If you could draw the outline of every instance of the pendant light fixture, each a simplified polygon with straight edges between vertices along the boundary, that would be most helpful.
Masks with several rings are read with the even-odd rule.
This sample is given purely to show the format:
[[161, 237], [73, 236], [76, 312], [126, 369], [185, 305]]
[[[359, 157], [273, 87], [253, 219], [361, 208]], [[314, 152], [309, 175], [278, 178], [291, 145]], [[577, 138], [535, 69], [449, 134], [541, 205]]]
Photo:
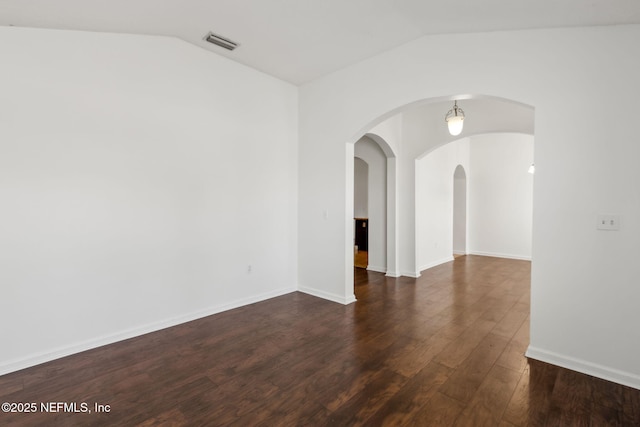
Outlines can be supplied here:
[[445, 120], [448, 126], [449, 133], [453, 136], [457, 136], [462, 132], [463, 128], [463, 123], [465, 115], [462, 109], [457, 106], [457, 101], [454, 101], [454, 105], [452, 109], [448, 111], [445, 117]]

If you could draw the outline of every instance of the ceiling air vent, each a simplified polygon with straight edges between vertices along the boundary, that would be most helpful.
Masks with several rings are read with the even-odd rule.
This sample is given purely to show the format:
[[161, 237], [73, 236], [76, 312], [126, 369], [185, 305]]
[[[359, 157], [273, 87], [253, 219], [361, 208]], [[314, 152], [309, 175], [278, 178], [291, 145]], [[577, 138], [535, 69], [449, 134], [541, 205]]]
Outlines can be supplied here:
[[215, 34], [210, 31], [204, 38], [204, 40], [210, 43], [217, 45], [226, 49], [232, 51], [238, 46], [238, 44], [225, 38]]

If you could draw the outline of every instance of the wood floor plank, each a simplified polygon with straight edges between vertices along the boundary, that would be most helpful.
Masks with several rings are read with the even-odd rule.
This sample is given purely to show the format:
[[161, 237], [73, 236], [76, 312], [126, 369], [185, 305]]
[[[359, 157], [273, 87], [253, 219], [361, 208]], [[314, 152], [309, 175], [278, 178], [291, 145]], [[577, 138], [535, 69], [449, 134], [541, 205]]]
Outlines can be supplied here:
[[490, 333], [474, 350], [473, 352], [455, 372], [451, 376], [447, 382], [441, 388], [442, 393], [467, 405], [471, 400], [508, 343], [506, 339]]
[[384, 363], [398, 373], [408, 377], [413, 376], [431, 362], [432, 359], [439, 354], [453, 342], [441, 334], [436, 334], [425, 342], [415, 341], [406, 346], [403, 350], [388, 358]]
[[496, 363], [499, 365], [516, 371], [523, 372], [527, 366], [527, 360], [524, 356], [529, 343], [529, 318], [527, 317], [521, 324], [519, 329], [509, 342], [507, 346]]
[[[623, 419], [625, 424], [632, 425], [636, 423], [640, 426], [640, 392], [634, 389], [627, 387], [621, 387], [623, 396], [623, 400], [622, 404], [614, 404], [610, 405], [618, 410], [623, 409]], [[604, 405], [608, 399], [604, 398], [599, 402]], [[619, 388], [616, 384], [614, 387]]]
[[155, 417], [145, 420], [136, 427], [152, 427], [156, 426], [177, 427], [187, 425], [188, 421], [184, 415], [180, 410], [176, 408], [172, 408], [162, 413]]
[[427, 426], [442, 427], [453, 426], [464, 409], [465, 405], [456, 400], [449, 397], [441, 393], [437, 392], [427, 403], [414, 413], [409, 421], [403, 425], [410, 426]]
[[507, 313], [497, 324], [491, 331], [493, 333], [504, 337], [510, 339], [517, 333], [521, 326], [528, 317], [530, 313], [519, 310], [518, 304], [514, 304]]
[[578, 425], [590, 426], [592, 417], [591, 410], [593, 409], [592, 390], [593, 381], [586, 375], [571, 371], [561, 371], [558, 376], [552, 396], [552, 409], [559, 408], [559, 417], [550, 419], [547, 421], [554, 421], [558, 419], [559, 423], [563, 425], [571, 424]]
[[353, 426], [370, 425], [368, 420], [397, 393], [408, 380], [408, 378], [389, 370], [384, 369], [374, 374], [360, 393], [355, 394], [348, 400], [331, 412], [330, 419], [330, 423], [337, 425]]
[[529, 361], [529, 374], [526, 391], [528, 402], [527, 422], [534, 425], [544, 425], [556, 415], [552, 406], [552, 401], [553, 393], [557, 383], [558, 375], [561, 371], [550, 365], [535, 361]]
[[464, 427], [482, 427], [480, 426], [492, 427], [499, 424], [505, 410], [511, 399], [520, 378], [520, 373], [497, 365], [494, 365], [474, 395], [473, 399], [465, 409], [457, 421], [455, 426]]
[[[537, 420], [533, 419], [534, 415], [530, 409], [529, 390], [530, 392], [530, 382], [529, 367], [521, 374], [517, 385], [514, 391], [502, 417], [503, 421], [508, 422], [513, 425], [522, 426], [530, 424], [538, 425], [542, 425], [543, 420], [539, 419]], [[534, 423], [530, 423], [530, 421], [537, 421]]]
[[23, 388], [24, 379], [20, 374], [13, 373], [0, 377], [0, 398], [13, 393], [17, 393], [22, 391], [24, 387]]
[[3, 402], [85, 402], [111, 405], [108, 413], [42, 412], [30, 413], [0, 412], [0, 426], [142, 426], [161, 425], [254, 426], [335, 425], [398, 426], [496, 425], [505, 427], [538, 426], [609, 425], [640, 426], [640, 391], [523, 357], [529, 341], [530, 262], [468, 255], [423, 272], [421, 278], [394, 278], [361, 269], [354, 269], [356, 303], [345, 306], [300, 293], [293, 293], [85, 352], [0, 377], [0, 396]]
[[402, 388], [381, 407], [376, 413], [372, 415], [368, 421], [368, 425], [380, 425], [389, 426], [406, 425], [412, 418], [415, 413], [427, 403], [435, 394], [440, 386], [447, 380], [452, 370], [435, 362], [431, 362], [414, 376], [406, 381]]
[[449, 344], [443, 351], [439, 353], [435, 360], [436, 361], [452, 368], [456, 368], [462, 364], [495, 326], [495, 322], [491, 320], [479, 320], [467, 329], [456, 341]]

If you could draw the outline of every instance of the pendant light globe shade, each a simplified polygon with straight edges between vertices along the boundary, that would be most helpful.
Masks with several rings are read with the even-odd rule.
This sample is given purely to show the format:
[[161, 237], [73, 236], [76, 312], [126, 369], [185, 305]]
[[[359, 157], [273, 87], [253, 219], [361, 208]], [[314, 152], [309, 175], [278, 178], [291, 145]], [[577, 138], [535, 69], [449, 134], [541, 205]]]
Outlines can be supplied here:
[[448, 129], [450, 134], [453, 136], [459, 136], [463, 129], [463, 123], [464, 117], [458, 116], [453, 116], [447, 120]]
[[462, 132], [463, 128], [463, 123], [465, 115], [462, 109], [457, 106], [457, 101], [454, 101], [454, 107], [448, 111], [445, 117], [445, 120], [448, 126], [449, 133], [453, 136], [457, 136]]

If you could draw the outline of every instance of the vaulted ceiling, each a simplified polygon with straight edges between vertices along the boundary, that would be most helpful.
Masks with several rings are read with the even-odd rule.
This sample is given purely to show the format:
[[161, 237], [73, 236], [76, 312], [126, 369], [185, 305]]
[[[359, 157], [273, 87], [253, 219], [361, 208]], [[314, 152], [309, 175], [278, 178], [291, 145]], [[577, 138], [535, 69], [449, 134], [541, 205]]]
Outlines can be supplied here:
[[[0, 0], [0, 25], [171, 36], [179, 38], [295, 84], [301, 84], [410, 41], [424, 35], [452, 33], [640, 23], [640, 0], [457, 0], [453, 2], [430, 0], [42, 0]], [[206, 42], [202, 38], [210, 31], [237, 42], [240, 46], [231, 52]]]

